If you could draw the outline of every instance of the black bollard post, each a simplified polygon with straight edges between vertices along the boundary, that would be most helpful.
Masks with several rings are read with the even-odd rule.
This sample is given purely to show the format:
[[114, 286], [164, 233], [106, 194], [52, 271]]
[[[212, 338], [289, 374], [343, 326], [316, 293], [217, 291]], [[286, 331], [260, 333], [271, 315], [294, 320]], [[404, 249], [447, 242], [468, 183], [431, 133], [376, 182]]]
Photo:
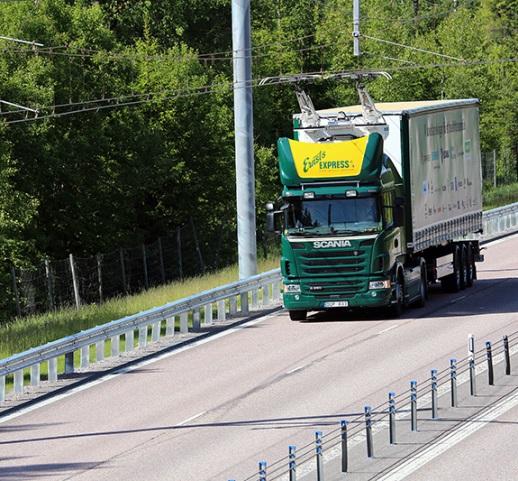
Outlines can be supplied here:
[[413, 380], [410, 383], [410, 392], [411, 412], [411, 431], [417, 431], [417, 381]]
[[368, 458], [373, 458], [373, 446], [372, 429], [371, 410], [371, 406], [365, 406], [364, 410], [365, 414], [366, 437], [367, 449], [367, 454]]
[[341, 462], [341, 471], [345, 474], [348, 470], [348, 449], [347, 430], [347, 426], [348, 422], [345, 420], [341, 420], [341, 455], [342, 453]]
[[289, 481], [296, 481], [296, 446], [292, 445], [291, 444], [288, 448], [289, 452]]
[[437, 370], [432, 368], [431, 373], [431, 401], [432, 419], [437, 419], [438, 417], [438, 406], [437, 383]]
[[506, 369], [505, 371], [506, 375], [510, 375], [511, 373], [510, 354], [508, 336], [506, 335], [504, 336], [503, 337], [504, 351], [505, 357]]
[[265, 461], [260, 461], [259, 464], [259, 481], [267, 481], [266, 475], [267, 476], [266, 472], [267, 466], [267, 462]]
[[486, 345], [486, 349], [488, 368], [488, 381], [489, 385], [494, 385], [494, 375], [493, 364], [492, 351], [491, 342], [487, 340]]
[[323, 464], [322, 438], [322, 432], [318, 431], [315, 434], [315, 441], [316, 459], [317, 477], [317, 481], [324, 481]]

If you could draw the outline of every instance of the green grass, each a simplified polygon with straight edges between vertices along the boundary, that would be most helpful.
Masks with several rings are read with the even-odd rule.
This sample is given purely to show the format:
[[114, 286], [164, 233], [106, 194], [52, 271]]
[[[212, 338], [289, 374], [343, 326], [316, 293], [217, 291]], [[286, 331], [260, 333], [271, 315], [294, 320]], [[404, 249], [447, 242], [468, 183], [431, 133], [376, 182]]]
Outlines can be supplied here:
[[495, 187], [489, 186], [491, 187], [485, 186], [483, 194], [483, 206], [484, 210], [488, 210], [508, 204], [518, 202], [518, 183], [513, 183], [511, 184]]
[[[95, 326], [103, 324], [154, 307], [206, 290], [238, 280], [238, 269], [235, 265], [206, 275], [187, 279], [151, 289], [140, 294], [112, 299], [101, 305], [92, 305], [84, 306], [78, 310], [71, 308], [34, 316], [16, 319], [0, 326], [0, 359]], [[280, 261], [274, 257], [259, 261], [258, 270], [262, 272], [278, 267]], [[107, 356], [111, 347], [108, 341], [105, 347]], [[121, 350], [124, 345], [121, 341]]]

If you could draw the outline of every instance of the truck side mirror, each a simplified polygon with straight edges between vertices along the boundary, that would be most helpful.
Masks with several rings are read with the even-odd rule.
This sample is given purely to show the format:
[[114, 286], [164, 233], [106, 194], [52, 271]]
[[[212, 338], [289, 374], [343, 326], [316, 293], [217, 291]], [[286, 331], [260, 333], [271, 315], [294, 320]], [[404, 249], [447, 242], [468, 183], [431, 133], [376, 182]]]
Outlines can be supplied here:
[[270, 233], [277, 233], [275, 226], [276, 215], [280, 213], [279, 212], [274, 210], [274, 205], [271, 201], [266, 204], [266, 231]]
[[396, 197], [394, 201], [393, 209], [393, 213], [394, 225], [397, 227], [401, 227], [405, 225], [405, 210], [404, 199], [400, 197]]

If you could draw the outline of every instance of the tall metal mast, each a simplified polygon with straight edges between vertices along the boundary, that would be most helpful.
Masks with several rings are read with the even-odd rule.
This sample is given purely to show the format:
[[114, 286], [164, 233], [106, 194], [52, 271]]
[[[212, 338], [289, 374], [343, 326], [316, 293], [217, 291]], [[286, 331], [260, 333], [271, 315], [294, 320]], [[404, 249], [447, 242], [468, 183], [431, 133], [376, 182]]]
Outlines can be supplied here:
[[254, 158], [253, 145], [253, 124], [252, 73], [251, 27], [250, 16], [250, 0], [232, 0], [232, 28], [233, 50], [234, 82], [235, 143], [237, 222], [239, 273], [241, 279], [257, 274], [256, 227]]

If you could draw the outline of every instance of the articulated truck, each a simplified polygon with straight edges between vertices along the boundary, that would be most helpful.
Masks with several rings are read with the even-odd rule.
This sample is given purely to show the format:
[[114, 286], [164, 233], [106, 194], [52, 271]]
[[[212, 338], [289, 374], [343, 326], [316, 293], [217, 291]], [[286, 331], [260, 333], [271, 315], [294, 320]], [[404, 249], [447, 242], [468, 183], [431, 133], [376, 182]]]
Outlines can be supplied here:
[[429, 284], [440, 283], [447, 291], [457, 291], [472, 286], [476, 276], [476, 262], [483, 260], [475, 234], [482, 230], [482, 191], [478, 103], [477, 99], [380, 103], [374, 104], [366, 92], [360, 92], [361, 105], [316, 111], [310, 99], [298, 92], [302, 113], [294, 115], [294, 139], [282, 138], [277, 141], [281, 182], [283, 186], [281, 203], [276, 211], [272, 203], [267, 204], [267, 229], [281, 234], [281, 269], [283, 280], [283, 302], [292, 320], [305, 320], [308, 312], [340, 308], [384, 308], [391, 317], [399, 316], [406, 306], [426, 304]]

